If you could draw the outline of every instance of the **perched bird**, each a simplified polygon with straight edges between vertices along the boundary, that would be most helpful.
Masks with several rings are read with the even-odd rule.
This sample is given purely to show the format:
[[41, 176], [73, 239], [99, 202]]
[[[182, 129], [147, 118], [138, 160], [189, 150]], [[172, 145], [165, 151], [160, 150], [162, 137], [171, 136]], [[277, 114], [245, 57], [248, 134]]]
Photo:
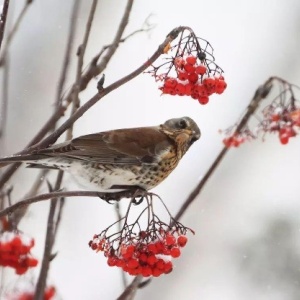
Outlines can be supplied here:
[[133, 187], [148, 190], [152, 189], [160, 183], [172, 172], [191, 145], [200, 138], [200, 130], [196, 123], [189, 117], [169, 119], [163, 124], [158, 126], [120, 129], [97, 133], [81, 136], [72, 140], [43, 149], [40, 149], [29, 154], [12, 156], [0, 159], [0, 163], [24, 162], [29, 164], [28, 167], [59, 169], [70, 173], [86, 188], [103, 192], [114, 192], [127, 190]]

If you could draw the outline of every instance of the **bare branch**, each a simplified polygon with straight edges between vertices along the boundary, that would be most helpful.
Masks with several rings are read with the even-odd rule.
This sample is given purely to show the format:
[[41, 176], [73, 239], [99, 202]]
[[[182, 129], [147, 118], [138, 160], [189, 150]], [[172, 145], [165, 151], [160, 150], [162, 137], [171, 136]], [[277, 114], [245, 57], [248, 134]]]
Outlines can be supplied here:
[[0, 217], [2, 217], [12, 213], [16, 210], [26, 205], [47, 200], [54, 198], [69, 197], [97, 197], [107, 202], [112, 201], [118, 201], [124, 198], [131, 198], [145, 196], [146, 192], [143, 190], [132, 189], [134, 190], [125, 190], [125, 191], [109, 193], [93, 191], [56, 191], [35, 196], [24, 199], [0, 211]]
[[141, 276], [136, 276], [133, 280], [130, 285], [127, 286], [127, 287], [117, 299], [118, 300], [132, 300], [134, 297], [141, 282], [143, 277]]
[[70, 20], [70, 27], [68, 37], [67, 46], [64, 58], [63, 64], [63, 68], [61, 74], [61, 75], [58, 86], [56, 98], [56, 104], [60, 106], [62, 101], [62, 93], [66, 77], [69, 64], [71, 52], [73, 45], [76, 28], [76, 22], [78, 15], [79, 10], [80, 0], [75, 0], [72, 11], [72, 14]]
[[106, 67], [108, 63], [116, 51], [120, 43], [122, 36], [127, 25], [129, 20], [129, 16], [132, 8], [133, 2], [133, 0], [128, 0], [127, 3], [124, 13], [112, 44], [105, 56], [104, 56], [101, 61], [97, 66], [97, 60], [93, 60], [91, 64], [89, 69], [83, 75], [81, 79], [80, 86], [80, 90], [84, 90], [91, 79], [100, 74]]
[[[44, 299], [44, 289], [45, 291], [47, 277], [50, 263], [52, 254], [52, 250], [55, 238], [54, 233], [55, 232], [54, 219], [58, 198], [53, 198], [51, 201], [50, 206], [47, 224], [46, 239], [45, 238], [44, 252], [41, 269], [38, 280], [36, 285], [36, 289], [34, 297], [34, 300]], [[62, 181], [64, 172], [59, 170], [56, 181], [55, 186], [55, 190], [59, 189]]]
[[2, 54], [0, 58], [0, 65], [1, 67], [6, 58], [7, 52], [10, 45], [23, 19], [30, 5], [31, 3], [32, 5], [33, 0], [27, 0], [24, 5], [13, 27], [9, 33], [8, 33], [5, 45], [3, 49]]
[[[190, 194], [181, 207], [175, 217], [176, 220], [179, 220], [187, 209], [200, 193], [208, 180], [217, 168], [222, 160], [229, 149], [227, 147], [223, 147], [223, 148], [206, 173], [204, 176], [195, 188]], [[272, 86], [273, 77], [271, 77], [261, 86], [257, 90], [255, 94], [251, 100], [249, 104], [245, 114], [239, 123], [234, 134], [238, 134], [245, 126], [249, 120], [250, 117], [254, 114], [262, 100], [266, 98]]]
[[7, 18], [8, 12], [10, 1], [8, 0], [4, 0], [4, 2], [2, 12], [0, 16], [0, 50], [1, 48], [1, 47], [5, 31], [6, 22]]
[[8, 103], [9, 91], [8, 86], [9, 88], [9, 77], [10, 65], [9, 60], [7, 55], [5, 61], [3, 70], [2, 87], [2, 93], [0, 109], [1, 118], [0, 121], [0, 139], [4, 136], [6, 127], [7, 115]]
[[[93, 77], [94, 77], [98, 75], [103, 72], [104, 69], [100, 69], [96, 70], [95, 66], [97, 62], [100, 58], [105, 52], [105, 51], [114, 46], [114, 44], [111, 44], [103, 46], [99, 53], [93, 58], [88, 71], [86, 71], [86, 75], [83, 76], [87, 76], [88, 72], [96, 72]], [[119, 44], [122, 43], [126, 42], [128, 39], [139, 33], [149, 32], [150, 31], [156, 26], [148, 22], [148, 18], [151, 16], [149, 16], [146, 20], [141, 28], [136, 30], [124, 37], [120, 39]]]

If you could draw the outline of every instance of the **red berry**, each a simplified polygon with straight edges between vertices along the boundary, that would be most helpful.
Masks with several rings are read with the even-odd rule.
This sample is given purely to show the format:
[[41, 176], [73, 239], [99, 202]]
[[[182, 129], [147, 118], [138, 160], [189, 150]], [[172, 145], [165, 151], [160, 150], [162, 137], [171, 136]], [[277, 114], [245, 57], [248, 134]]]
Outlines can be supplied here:
[[141, 272], [142, 276], [147, 277], [151, 276], [152, 274], [152, 269], [150, 267], [146, 266], [143, 266]]
[[110, 256], [109, 258], [108, 256], [107, 263], [109, 266], [116, 266], [117, 260], [117, 258], [113, 256]]
[[169, 261], [165, 263], [164, 268], [164, 273], [167, 274], [171, 272], [173, 268], [172, 262], [170, 261]]
[[177, 238], [177, 242], [180, 247], [184, 247], [186, 244], [188, 240], [186, 236], [182, 235]]
[[130, 259], [127, 264], [128, 267], [132, 269], [137, 268], [139, 264], [137, 260], [135, 259]]
[[271, 121], [276, 122], [280, 120], [280, 115], [278, 114], [273, 114], [271, 117]]
[[192, 73], [188, 75], [188, 79], [190, 83], [195, 84], [198, 80], [198, 75], [196, 73]]
[[283, 134], [279, 136], [281, 144], [285, 145], [286, 144], [289, 142], [289, 136], [287, 134]]
[[44, 297], [45, 300], [51, 300], [51, 298], [55, 295], [56, 291], [54, 287], [52, 286], [49, 287], [45, 290]]
[[196, 63], [197, 59], [195, 56], [191, 55], [187, 57], [186, 58], [186, 62], [189, 64], [194, 65]]
[[170, 234], [166, 236], [165, 240], [165, 244], [169, 246], [172, 245], [174, 245], [176, 242], [176, 238], [172, 235]]
[[159, 253], [157, 251], [156, 245], [152, 243], [150, 244], [148, 244], [147, 249], [148, 247], [148, 251], [154, 253], [155, 254]]
[[179, 80], [183, 81], [188, 80], [188, 74], [186, 72], [180, 71], [179, 71], [177, 76]]
[[164, 83], [164, 87], [169, 88], [175, 88], [175, 87], [177, 84], [177, 80], [174, 78], [169, 77], [171, 78], [166, 78]]
[[188, 63], [184, 65], [184, 70], [188, 73], [190, 74], [195, 72], [195, 68], [192, 64], [188, 64]]
[[198, 65], [200, 66], [196, 66], [195, 71], [196, 74], [200, 75], [204, 75], [206, 73], [207, 69], [204, 65]]
[[216, 80], [215, 91], [218, 94], [222, 94], [226, 88], [227, 86], [226, 82], [222, 80], [218, 80], [220, 79]]
[[201, 96], [197, 98], [199, 99], [198, 100], [200, 104], [204, 105], [208, 103], [209, 101], [209, 97], [207, 96]]
[[190, 96], [192, 92], [192, 85], [189, 83], [185, 85], [185, 92], [187, 96]]
[[141, 253], [143, 254], [140, 254], [139, 259], [141, 262], [146, 262], [148, 258], [148, 257], [145, 253]]
[[27, 257], [26, 261], [26, 265], [29, 267], [36, 267], [38, 263], [38, 260], [34, 258], [28, 257]]
[[162, 259], [158, 259], [158, 260], [155, 265], [156, 268], [163, 270], [165, 266], [165, 261]]
[[164, 272], [162, 270], [157, 268], [153, 268], [152, 273], [152, 274], [154, 277], [158, 277]]
[[170, 251], [170, 255], [174, 258], [176, 258], [180, 256], [181, 254], [180, 248], [176, 247], [173, 247]]
[[179, 94], [177, 95], [181, 96], [185, 95], [185, 85], [184, 85], [180, 83], [179, 82], [176, 86], [175, 90], [176, 94]]
[[158, 260], [155, 255], [150, 255], [147, 259], [147, 263], [151, 266], [155, 264]]
[[163, 253], [163, 251], [165, 248], [165, 246], [163, 242], [159, 241], [158, 240], [155, 244], [156, 250], [157, 253], [155, 254], [159, 254]]

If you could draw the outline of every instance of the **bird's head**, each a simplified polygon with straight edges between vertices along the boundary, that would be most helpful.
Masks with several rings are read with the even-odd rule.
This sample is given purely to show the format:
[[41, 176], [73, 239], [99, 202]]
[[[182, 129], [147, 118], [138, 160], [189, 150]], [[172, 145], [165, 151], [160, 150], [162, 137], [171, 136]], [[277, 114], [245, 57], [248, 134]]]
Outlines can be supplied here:
[[182, 150], [183, 154], [187, 151], [192, 144], [200, 138], [201, 134], [201, 132], [198, 126], [194, 120], [189, 117], [183, 117], [181, 118], [175, 118], [168, 120], [162, 125], [162, 129], [164, 132], [166, 134], [171, 138], [175, 140], [175, 142], [181, 145]]

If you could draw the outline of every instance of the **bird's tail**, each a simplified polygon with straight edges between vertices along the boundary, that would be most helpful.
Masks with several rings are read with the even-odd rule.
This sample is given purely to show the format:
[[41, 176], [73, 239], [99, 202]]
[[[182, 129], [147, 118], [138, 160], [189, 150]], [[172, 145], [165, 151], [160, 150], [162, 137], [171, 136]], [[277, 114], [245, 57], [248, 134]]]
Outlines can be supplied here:
[[26, 154], [22, 155], [17, 155], [6, 157], [0, 158], [0, 168], [3, 167], [4, 167], [12, 163], [25, 162], [34, 162], [38, 160], [47, 158], [47, 156], [40, 154]]

